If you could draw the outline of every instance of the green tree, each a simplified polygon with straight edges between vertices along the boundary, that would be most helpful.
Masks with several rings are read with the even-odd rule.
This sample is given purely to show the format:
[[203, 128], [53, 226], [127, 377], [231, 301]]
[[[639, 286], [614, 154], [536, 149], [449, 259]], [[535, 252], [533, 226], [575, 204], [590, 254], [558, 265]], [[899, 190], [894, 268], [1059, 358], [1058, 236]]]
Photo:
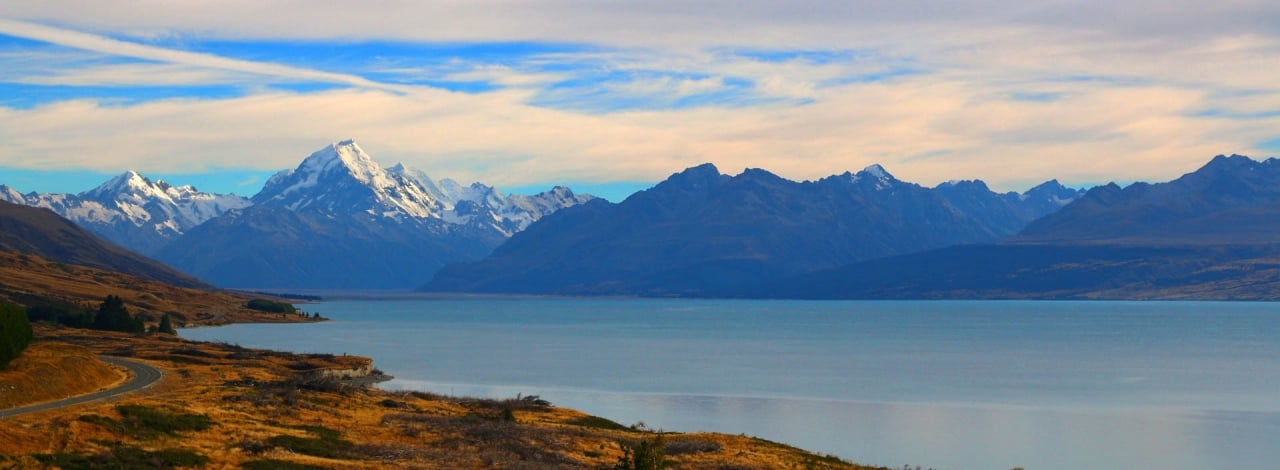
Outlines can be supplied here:
[[34, 338], [32, 329], [25, 310], [20, 306], [8, 303], [0, 303], [0, 368], [4, 368], [14, 359], [23, 352]]
[[129, 314], [121, 298], [114, 295], [109, 295], [100, 306], [94, 320], [92, 327], [94, 329], [101, 330], [140, 333], [145, 329], [143, 323]]
[[178, 334], [172, 325], [169, 314], [165, 313], [161, 318], [157, 331], [160, 333], [175, 335]]
[[659, 470], [671, 467], [671, 462], [666, 460], [663, 440], [660, 435], [651, 440], [647, 439], [641, 440], [634, 445], [623, 445], [624, 453], [615, 466], [614, 470]]

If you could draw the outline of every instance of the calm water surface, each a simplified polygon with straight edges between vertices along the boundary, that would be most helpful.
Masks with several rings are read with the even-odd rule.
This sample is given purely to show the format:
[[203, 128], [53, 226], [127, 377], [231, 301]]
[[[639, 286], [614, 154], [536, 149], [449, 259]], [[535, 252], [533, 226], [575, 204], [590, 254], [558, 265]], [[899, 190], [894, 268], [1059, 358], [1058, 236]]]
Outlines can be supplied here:
[[336, 321], [302, 325], [238, 325], [181, 331], [184, 337], [303, 352], [346, 353], [374, 357], [377, 366], [398, 378], [382, 387], [492, 397], [538, 394], [554, 403], [629, 424], [640, 421], [665, 430], [746, 433], [870, 464], [897, 466], [908, 464], [944, 469], [1209, 468], [1270, 468], [1280, 461], [1280, 305], [1263, 303], [1159, 302], [842, 302], [593, 299], [454, 299], [330, 302], [306, 306]]

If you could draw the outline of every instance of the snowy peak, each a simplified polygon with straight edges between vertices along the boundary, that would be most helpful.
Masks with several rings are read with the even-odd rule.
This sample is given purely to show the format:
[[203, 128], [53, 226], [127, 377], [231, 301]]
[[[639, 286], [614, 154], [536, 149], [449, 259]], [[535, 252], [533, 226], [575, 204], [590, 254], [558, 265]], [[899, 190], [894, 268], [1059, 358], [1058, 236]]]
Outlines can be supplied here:
[[283, 207], [290, 210], [318, 212], [331, 215], [363, 212], [385, 217], [440, 218], [441, 204], [417, 180], [406, 173], [402, 165], [397, 166], [398, 171], [387, 171], [379, 165], [353, 141], [345, 140], [330, 145], [311, 154], [295, 169], [280, 172], [273, 176], [253, 199], [254, 203]]
[[270, 178], [260, 193], [253, 197], [254, 204], [268, 205], [294, 211], [316, 212], [328, 215], [366, 213], [384, 218], [439, 219], [451, 225], [468, 226], [509, 236], [523, 229], [545, 214], [592, 198], [573, 195], [559, 198], [529, 199], [505, 196], [494, 187], [478, 183], [464, 185], [450, 179], [434, 180], [426, 173], [399, 163], [385, 170], [353, 141], [347, 140], [332, 144], [309, 155], [297, 168], [280, 172]]
[[868, 185], [876, 190], [883, 190], [891, 187], [899, 181], [879, 164], [872, 164], [855, 173], [846, 172], [840, 176], [849, 183], [856, 185]]
[[873, 178], [880, 180], [892, 180], [896, 179], [879, 164], [873, 164], [866, 167], [857, 174]]
[[90, 190], [77, 194], [19, 194], [8, 187], [0, 192], [0, 198], [14, 202], [49, 209], [106, 239], [144, 254], [151, 254], [189, 229], [233, 209], [248, 207], [249, 201], [241, 196], [202, 193], [192, 186], [173, 186], [163, 181], [150, 179], [134, 171], [127, 171]]
[[296, 171], [301, 172], [312, 172], [322, 174], [331, 173], [335, 171], [344, 171], [359, 181], [366, 184], [377, 184], [380, 178], [385, 178], [385, 171], [376, 163], [353, 140], [343, 140], [313, 153], [305, 159]]

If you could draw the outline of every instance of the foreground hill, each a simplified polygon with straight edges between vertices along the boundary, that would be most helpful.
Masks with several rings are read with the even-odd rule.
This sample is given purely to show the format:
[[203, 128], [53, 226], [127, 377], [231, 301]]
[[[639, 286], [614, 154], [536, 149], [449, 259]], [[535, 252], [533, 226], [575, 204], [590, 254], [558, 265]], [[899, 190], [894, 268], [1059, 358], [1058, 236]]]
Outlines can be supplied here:
[[126, 274], [88, 267], [54, 262], [32, 255], [0, 250], [0, 300], [7, 300], [24, 306], [69, 305], [96, 308], [108, 294], [121, 297], [130, 313], [142, 318], [146, 323], [155, 323], [167, 312], [178, 325], [204, 325], [240, 322], [280, 322], [303, 321], [293, 317], [281, 318], [277, 315], [247, 309], [245, 305], [250, 298], [263, 296], [178, 286]]
[[203, 282], [160, 263], [100, 239], [84, 229], [46, 209], [36, 208], [0, 201], [0, 250], [30, 254], [61, 263], [92, 267], [185, 287], [208, 287]]
[[1170, 182], [1154, 184], [1138, 183], [1122, 189], [1114, 184], [1096, 188], [1066, 208], [1030, 224], [1022, 234], [997, 244], [953, 247], [909, 255], [872, 260], [721, 293], [730, 296], [786, 298], [1015, 298], [1264, 300], [1280, 299], [1280, 160], [1255, 161], [1242, 156], [1218, 157], [1199, 169]]
[[979, 181], [951, 182], [932, 189], [900, 181], [879, 166], [809, 182], [792, 182], [762, 170], [750, 169], [736, 176], [724, 175], [708, 164], [688, 169], [618, 204], [596, 201], [557, 212], [511, 238], [484, 261], [446, 266], [424, 289], [432, 291], [561, 294], [704, 295], [732, 286], [749, 285], [774, 278], [838, 266], [852, 262], [957, 244], [991, 242], [1015, 233], [1030, 221], [1069, 202], [1079, 194], [1052, 182], [1023, 194], [996, 194]]
[[345, 384], [325, 377], [364, 373], [373, 366], [367, 358], [321, 354], [296, 354], [249, 349], [227, 344], [195, 343], [159, 334], [148, 337], [70, 329], [37, 328], [39, 342], [70, 342], [97, 353], [128, 357], [163, 370], [162, 382], [113, 402], [98, 402], [0, 420], [0, 466], [19, 468], [157, 468], [190, 467], [266, 469], [501, 468], [595, 469], [612, 467], [629, 447], [649, 455], [658, 450], [682, 469], [767, 468], [871, 469], [758, 438], [706, 433], [662, 433], [627, 427], [609, 420], [557, 407], [534, 396], [501, 400], [460, 398], [413, 392], [387, 392]]

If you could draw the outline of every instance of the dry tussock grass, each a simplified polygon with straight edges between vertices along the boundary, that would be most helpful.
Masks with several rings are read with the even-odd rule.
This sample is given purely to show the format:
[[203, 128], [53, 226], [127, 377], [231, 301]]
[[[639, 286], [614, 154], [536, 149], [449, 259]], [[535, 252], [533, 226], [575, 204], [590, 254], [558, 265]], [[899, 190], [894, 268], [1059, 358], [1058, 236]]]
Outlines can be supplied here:
[[[506, 400], [469, 399], [414, 392], [387, 392], [328, 381], [311, 380], [288, 366], [302, 361], [316, 367], [347, 369], [369, 364], [369, 359], [348, 356], [304, 355], [251, 350], [234, 345], [190, 342], [159, 336], [148, 337], [41, 327], [36, 335], [74, 343], [93, 352], [126, 352], [134, 358], [162, 368], [167, 373], [162, 383], [114, 403], [97, 403], [0, 421], [0, 455], [21, 459], [103, 455], [115, 449], [141, 449], [146, 452], [185, 450], [209, 458], [211, 468], [232, 468], [259, 465], [266, 469], [281, 462], [324, 468], [374, 469], [379, 468], [609, 468], [623, 454], [623, 446], [656, 436], [655, 432], [629, 429], [577, 411], [555, 407], [535, 396]], [[664, 435], [669, 457], [683, 469], [760, 468], [865, 468], [749, 437], [712, 434]], [[118, 405], [137, 405], [163, 416], [201, 415], [211, 423], [207, 429], [178, 431], [173, 433], [118, 432], [116, 423], [126, 420]]]
[[101, 361], [87, 348], [70, 344], [50, 341], [36, 341], [5, 370], [0, 370], [0, 409], [45, 402], [96, 391], [123, 382], [127, 377], [125, 372]]

